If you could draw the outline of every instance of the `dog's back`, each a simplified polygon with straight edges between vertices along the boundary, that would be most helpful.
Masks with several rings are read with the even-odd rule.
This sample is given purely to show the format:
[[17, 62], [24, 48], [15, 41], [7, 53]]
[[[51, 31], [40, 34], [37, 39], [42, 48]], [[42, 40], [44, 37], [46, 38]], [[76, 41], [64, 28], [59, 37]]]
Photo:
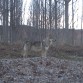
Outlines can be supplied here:
[[29, 51], [39, 53], [42, 55], [40, 56], [46, 57], [47, 53], [48, 50], [51, 45], [52, 45], [53, 41], [54, 40], [48, 38], [44, 40], [43, 41], [43, 42], [38, 41], [32, 42], [26, 42], [24, 45], [24, 52], [23, 56], [26, 57], [28, 56]]

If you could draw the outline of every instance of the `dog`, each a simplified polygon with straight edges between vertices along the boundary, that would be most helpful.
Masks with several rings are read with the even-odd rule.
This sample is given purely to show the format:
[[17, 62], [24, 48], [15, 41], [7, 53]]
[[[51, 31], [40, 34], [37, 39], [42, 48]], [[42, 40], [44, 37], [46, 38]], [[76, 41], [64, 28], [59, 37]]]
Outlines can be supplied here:
[[47, 38], [42, 41], [43, 42], [37, 41], [33, 42], [29, 41], [26, 41], [24, 45], [23, 52], [24, 50], [23, 55], [23, 57], [26, 58], [27, 57], [29, 52], [32, 51], [33, 52], [40, 53], [42, 57], [46, 57], [48, 49], [49, 49], [49, 47], [53, 45], [53, 39], [52, 39]]

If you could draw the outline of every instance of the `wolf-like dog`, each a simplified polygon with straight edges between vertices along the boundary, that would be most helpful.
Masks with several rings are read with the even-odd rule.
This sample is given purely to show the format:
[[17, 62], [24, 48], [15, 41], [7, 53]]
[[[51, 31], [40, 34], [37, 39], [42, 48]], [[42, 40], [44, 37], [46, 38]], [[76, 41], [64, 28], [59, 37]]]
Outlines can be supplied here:
[[23, 52], [24, 50], [23, 55], [23, 56], [25, 59], [28, 55], [29, 51], [40, 53], [42, 57], [46, 57], [47, 53], [47, 52], [49, 48], [53, 43], [53, 39], [46, 38], [46, 40], [45, 38], [42, 42], [38, 41], [32, 42], [27, 41], [24, 45]]

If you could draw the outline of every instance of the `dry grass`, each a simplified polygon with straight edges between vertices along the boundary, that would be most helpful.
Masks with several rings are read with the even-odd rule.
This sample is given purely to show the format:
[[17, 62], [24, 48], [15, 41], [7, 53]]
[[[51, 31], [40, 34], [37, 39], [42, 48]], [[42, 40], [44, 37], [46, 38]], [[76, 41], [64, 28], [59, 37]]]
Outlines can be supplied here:
[[64, 46], [51, 47], [50, 48], [48, 52], [48, 56], [53, 56], [54, 57], [66, 59], [77, 60], [83, 60], [83, 47], [81, 46], [75, 46], [63, 45]]
[[[49, 48], [48, 52], [47, 56], [50, 56], [60, 58], [61, 58], [65, 59], [63, 58], [67, 59], [82, 60], [83, 60], [83, 47], [79, 46], [75, 46], [63, 45], [64, 46], [60, 46], [52, 47], [54, 46], [50, 47], [50, 50]], [[20, 43], [15, 43], [11, 44], [5, 43], [0, 43], [0, 58], [21, 58], [24, 56], [22, 55], [23, 49], [23, 45]], [[41, 56], [41, 53], [37, 52], [34, 52], [30, 51], [29, 50], [28, 57], [36, 57], [34, 56], [39, 57]]]
[[[0, 43], [0, 58], [23, 58], [23, 44], [21, 43], [15, 43], [11, 44], [7, 43]], [[30, 51], [26, 54], [29, 55], [26, 57], [36, 57], [34, 56], [38, 57], [42, 55], [41, 54], [40, 52], [36, 52]]]
[[22, 52], [21, 54], [22, 49], [22, 45], [20, 44], [12, 44], [4, 43], [0, 43], [0, 58], [13, 58], [22, 57]]

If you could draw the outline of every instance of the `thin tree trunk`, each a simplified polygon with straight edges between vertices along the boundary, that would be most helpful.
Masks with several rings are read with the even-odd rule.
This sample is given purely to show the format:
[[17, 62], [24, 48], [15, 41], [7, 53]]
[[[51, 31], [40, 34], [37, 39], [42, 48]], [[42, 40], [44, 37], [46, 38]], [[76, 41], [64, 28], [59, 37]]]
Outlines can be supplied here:
[[83, 0], [82, 1], [82, 11], [81, 22], [81, 46], [83, 44], [83, 40], [82, 36], [83, 36], [82, 34], [83, 30], [82, 31], [83, 23]]
[[51, 31], [51, 0], [49, 0], [49, 8], [50, 6], [49, 13], [49, 17], [50, 29]]
[[13, 34], [12, 35], [13, 31], [13, 0], [10, 0], [10, 42], [14, 41], [13, 40], [12, 36]]
[[45, 0], [45, 39], [46, 37], [46, 28], [47, 30], [46, 25], [46, 4], [47, 0]]
[[55, 0], [55, 29], [56, 39], [57, 41], [57, 1]]
[[44, 28], [44, 8], [43, 10], [43, 30]]
[[8, 42], [8, 0], [6, 1], [7, 0], [3, 0], [3, 12], [4, 10], [3, 17], [3, 42]]
[[65, 28], [68, 29], [68, 1], [66, 0], [65, 3]]
[[73, 0], [72, 1], [72, 45], [74, 45], [74, 13], [73, 2], [74, 4]]

